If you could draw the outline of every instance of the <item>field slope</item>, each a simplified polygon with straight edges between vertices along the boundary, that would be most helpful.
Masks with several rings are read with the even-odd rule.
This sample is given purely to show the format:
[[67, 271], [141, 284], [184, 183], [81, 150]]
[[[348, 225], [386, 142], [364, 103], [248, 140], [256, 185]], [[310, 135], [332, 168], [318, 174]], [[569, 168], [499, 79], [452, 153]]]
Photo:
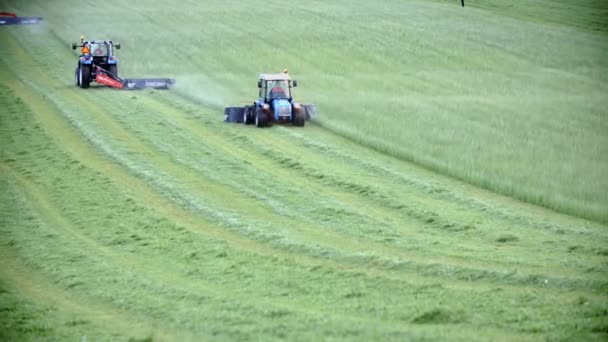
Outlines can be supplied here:
[[[584, 7], [566, 23], [537, 16], [523, 15], [513, 9], [472, 4], [464, 9], [450, 2], [382, 1], [289, 2], [269, 1], [262, 7], [239, 1], [185, 1], [173, 3], [105, 0], [101, 11], [96, 1], [0, 1], [0, 10], [45, 17], [45, 25], [0, 28], [0, 340], [156, 340], [160, 341], [241, 340], [603, 340], [608, 338], [608, 292], [607, 159], [605, 25], [588, 23]], [[222, 107], [253, 98], [257, 73], [286, 68], [300, 81], [297, 97], [319, 105], [319, 119], [303, 128], [280, 126], [264, 129], [222, 123]], [[170, 91], [121, 91], [98, 87], [82, 90], [72, 85], [76, 55], [68, 46], [81, 35], [122, 42], [120, 73], [126, 77], [175, 77], [178, 85]], [[488, 39], [502, 37], [495, 45]]]

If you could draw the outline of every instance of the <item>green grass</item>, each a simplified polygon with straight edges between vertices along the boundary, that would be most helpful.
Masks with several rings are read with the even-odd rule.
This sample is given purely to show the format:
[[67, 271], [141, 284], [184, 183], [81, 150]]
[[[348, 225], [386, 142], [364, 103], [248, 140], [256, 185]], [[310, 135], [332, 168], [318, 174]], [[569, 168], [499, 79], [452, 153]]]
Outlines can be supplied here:
[[[106, 6], [104, 17], [116, 19], [111, 27], [74, 12], [61, 23], [51, 15], [48, 19], [55, 35], [65, 44], [83, 34], [90, 37], [107, 36], [124, 43], [120, 55], [126, 62], [120, 68], [128, 76], [173, 76], [179, 80], [176, 91], [219, 111], [225, 105], [243, 103], [255, 95], [255, 78], [259, 72], [289, 68], [302, 84], [295, 94], [304, 101], [316, 102], [320, 111], [319, 123], [325, 128], [359, 143], [490, 190], [562, 212], [607, 223], [608, 191], [608, 129], [606, 125], [607, 59], [608, 38], [603, 27], [605, 6], [593, 1], [570, 3], [538, 1], [506, 5], [502, 2], [473, 2], [464, 9], [453, 3], [387, 1], [380, 4], [353, 4], [315, 2], [304, 5], [291, 3], [289, 14], [282, 11], [283, 3], [270, 3], [254, 10], [239, 3], [186, 3], [182, 9], [137, 8], [130, 5]], [[246, 24], [252, 18], [274, 18], [271, 25]], [[38, 4], [31, 9], [54, 14], [53, 9]], [[168, 18], [180, 21], [180, 25], [166, 25]], [[158, 31], [152, 39], [149, 32], [156, 27]], [[204, 29], [195, 28], [196, 24], [204, 21]]]
[[[584, 26], [585, 10], [568, 23], [554, 24], [550, 9], [536, 20], [512, 9], [467, 7], [445, 2], [303, 3], [269, 3], [264, 8], [236, 1], [163, 3], [106, 1], [100, 13], [95, 2], [0, 2], [1, 8], [25, 15], [44, 14], [46, 24], [38, 27], [3, 27], [0, 33], [0, 255], [0, 340], [195, 340], [601, 340], [607, 338], [608, 234], [605, 218], [606, 158], [604, 33]], [[319, 105], [319, 121], [302, 129], [278, 126], [267, 129], [221, 123], [223, 106], [253, 97], [257, 73], [286, 67], [299, 79], [298, 98]], [[171, 91], [124, 92], [103, 88], [79, 89], [71, 85], [75, 56], [68, 44], [82, 35], [122, 42], [120, 75], [175, 77], [178, 83]], [[256, 18], [274, 18], [284, 33], [255, 23]], [[562, 213], [521, 202], [516, 197], [556, 209]]]

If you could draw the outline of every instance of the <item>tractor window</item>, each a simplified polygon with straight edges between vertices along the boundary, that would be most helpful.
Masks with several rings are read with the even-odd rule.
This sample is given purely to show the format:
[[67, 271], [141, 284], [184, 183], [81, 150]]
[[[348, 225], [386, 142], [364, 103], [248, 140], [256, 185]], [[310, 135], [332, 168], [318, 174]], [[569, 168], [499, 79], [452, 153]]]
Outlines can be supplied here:
[[107, 46], [104, 44], [90, 44], [90, 53], [94, 56], [106, 56], [107, 54]]
[[278, 80], [276, 81], [268, 81], [267, 87], [268, 93], [268, 98], [272, 99], [283, 98], [288, 98], [290, 97], [288, 81], [286, 80]]

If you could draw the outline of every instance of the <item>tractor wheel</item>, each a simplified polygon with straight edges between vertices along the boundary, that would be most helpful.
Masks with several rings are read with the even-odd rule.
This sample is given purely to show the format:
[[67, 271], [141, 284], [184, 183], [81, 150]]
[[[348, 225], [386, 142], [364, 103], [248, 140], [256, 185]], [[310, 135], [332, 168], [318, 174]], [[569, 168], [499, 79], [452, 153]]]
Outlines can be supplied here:
[[77, 67], [75, 70], [75, 84], [78, 88], [80, 85], [80, 79], [79, 74], [80, 70], [79, 69], [81, 68]]
[[254, 119], [252, 116], [252, 107], [248, 106], [245, 106], [244, 109], [243, 120], [244, 124], [249, 125], [253, 123]]
[[89, 88], [89, 87], [91, 80], [91, 69], [89, 65], [80, 65], [79, 72], [79, 79], [80, 87], [83, 88]]
[[257, 108], [255, 112], [255, 126], [258, 127], [264, 127], [268, 126], [268, 114], [264, 112], [259, 108]]
[[111, 64], [113, 65], [108, 65], [107, 70], [110, 73], [117, 77], [118, 77], [118, 69], [116, 64]]
[[305, 113], [303, 112], [297, 112], [299, 113], [294, 113], [293, 120], [293, 125], [296, 126], [302, 127], [305, 126]]
[[224, 121], [227, 122], [234, 122], [239, 123], [243, 122], [243, 114], [244, 108], [242, 107], [226, 107], [224, 111]]

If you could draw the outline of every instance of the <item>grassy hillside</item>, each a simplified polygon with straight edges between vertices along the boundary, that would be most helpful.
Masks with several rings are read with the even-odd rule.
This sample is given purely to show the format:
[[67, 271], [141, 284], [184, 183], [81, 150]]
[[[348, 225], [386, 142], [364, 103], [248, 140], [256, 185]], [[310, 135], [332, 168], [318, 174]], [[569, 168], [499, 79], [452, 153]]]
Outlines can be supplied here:
[[[0, 27], [0, 340], [212, 340], [602, 340], [608, 336], [608, 232], [606, 224], [606, 91], [605, 32], [520, 18], [503, 10], [436, 2], [267, 2], [265, 6], [241, 1], [128, 2], [108, 0], [101, 7], [95, 1], [0, 1], [1, 9], [25, 15], [44, 15], [46, 24], [38, 27]], [[319, 120], [302, 129], [280, 126], [264, 129], [222, 123], [222, 107], [253, 98], [257, 73], [286, 68], [300, 81], [297, 97], [319, 105]], [[77, 56], [68, 46], [82, 35], [122, 42], [120, 74], [126, 77], [164, 76], [178, 79], [174, 90], [129, 92], [97, 87], [85, 90], [74, 87], [72, 78]], [[543, 204], [563, 213], [520, 202], [513, 197]]]
[[103, 11], [91, 11], [89, 2], [69, 9], [69, 1], [62, 5], [28, 2], [11, 5], [20, 13], [48, 13], [47, 24], [53, 28], [54, 36], [65, 44], [83, 34], [90, 38], [107, 37], [125, 42], [120, 55], [128, 62], [121, 67], [128, 75], [149, 76], [169, 74], [179, 77], [180, 91], [218, 109], [225, 105], [250, 99], [254, 94], [256, 73], [290, 68], [303, 83], [298, 95], [306, 101], [316, 102], [322, 112], [320, 125], [364, 145], [500, 193], [577, 216], [608, 222], [608, 177], [606, 109], [608, 40], [604, 29], [606, 5], [590, 0], [572, 5], [565, 2], [540, 1], [505, 4], [501, 2], [468, 2], [464, 9], [456, 2], [418, 2], [386, 1], [381, 3], [271, 2], [254, 9], [239, 1], [217, 2], [185, 2], [179, 6], [153, 3], [105, 5]]

